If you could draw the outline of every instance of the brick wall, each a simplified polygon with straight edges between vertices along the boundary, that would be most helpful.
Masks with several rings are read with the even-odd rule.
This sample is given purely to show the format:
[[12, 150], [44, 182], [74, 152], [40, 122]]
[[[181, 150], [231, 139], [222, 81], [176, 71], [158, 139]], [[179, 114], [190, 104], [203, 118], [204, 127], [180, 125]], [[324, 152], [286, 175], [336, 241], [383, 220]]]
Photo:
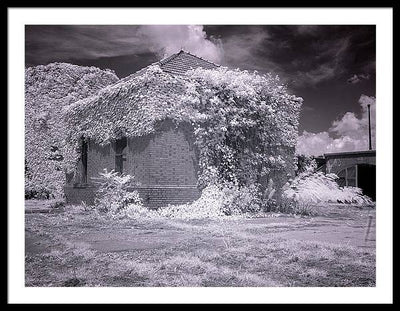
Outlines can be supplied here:
[[[143, 205], [150, 208], [156, 208], [168, 205], [169, 204], [177, 205], [191, 202], [199, 198], [201, 194], [197, 187], [173, 186], [146, 186], [144, 187], [136, 187], [131, 189], [138, 191], [139, 194], [143, 201]], [[64, 188], [66, 200], [69, 204], [80, 204], [84, 202], [89, 205], [93, 204], [94, 202], [96, 187], [92, 186], [65, 186]]]
[[[197, 178], [198, 162], [193, 142], [193, 134], [192, 129], [188, 124], [177, 127], [170, 122], [166, 121], [158, 126], [156, 133], [142, 137], [129, 138], [124, 150], [123, 173], [133, 175], [140, 186], [137, 188], [146, 206], [157, 207], [169, 204], [180, 204], [192, 201], [198, 198], [200, 194], [197, 188]], [[115, 169], [115, 142], [102, 147], [90, 141], [88, 147], [87, 172], [87, 185], [75, 185], [70, 184], [65, 187], [66, 198], [68, 202], [78, 204], [82, 202], [93, 203], [94, 194], [93, 177], [98, 177], [105, 167], [109, 170]]]
[[139, 194], [143, 201], [144, 206], [152, 208], [156, 208], [168, 205], [169, 204], [178, 205], [183, 204], [194, 201], [200, 197], [200, 192], [197, 187], [173, 186], [151, 186], [147, 187], [138, 187], [134, 189], [139, 192]]
[[143, 185], [189, 185], [193, 186], [197, 184], [197, 159], [192, 145], [188, 138], [188, 129], [182, 127], [178, 129], [167, 124], [156, 133], [157, 134], [128, 139], [128, 144], [125, 149], [126, 159], [123, 164], [123, 171], [134, 176]]
[[[159, 125], [155, 134], [148, 135], [141, 137], [127, 139], [127, 145], [124, 150], [123, 173], [133, 175], [140, 185], [137, 189], [146, 206], [155, 207], [171, 204], [180, 204], [189, 202], [198, 198], [200, 194], [197, 187], [198, 155], [194, 146], [193, 130], [190, 125], [184, 125], [177, 127], [170, 122], [166, 121]], [[89, 141], [88, 149], [87, 172], [88, 189], [82, 186], [75, 188], [71, 185], [65, 188], [67, 201], [77, 203], [84, 201], [90, 204], [93, 200], [95, 188], [91, 182], [91, 177], [98, 177], [100, 172], [105, 168], [109, 170], [115, 169], [115, 142], [105, 146], [101, 146]], [[273, 172], [261, 183], [267, 186], [269, 177], [273, 179], [275, 188], [280, 188], [288, 179], [294, 175], [294, 168], [291, 163], [294, 155], [294, 148], [281, 153], [287, 162], [285, 169], [277, 172]]]

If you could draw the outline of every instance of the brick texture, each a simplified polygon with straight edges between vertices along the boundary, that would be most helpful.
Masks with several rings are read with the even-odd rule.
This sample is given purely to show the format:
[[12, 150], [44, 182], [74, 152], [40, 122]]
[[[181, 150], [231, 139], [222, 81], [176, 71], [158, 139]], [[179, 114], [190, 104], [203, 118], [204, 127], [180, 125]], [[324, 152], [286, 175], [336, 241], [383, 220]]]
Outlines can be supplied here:
[[[200, 193], [197, 187], [198, 157], [194, 144], [193, 129], [188, 125], [181, 125], [177, 127], [169, 121], [163, 121], [157, 128], [155, 134], [127, 139], [127, 145], [123, 150], [123, 173], [133, 175], [140, 186], [135, 188], [139, 193], [145, 205], [151, 207], [158, 207], [170, 204], [181, 204], [193, 201], [199, 197]], [[71, 183], [66, 186], [65, 193], [68, 202], [80, 204], [82, 200], [89, 204], [93, 203], [94, 191], [93, 177], [99, 177], [99, 173], [105, 168], [109, 170], [115, 169], [115, 142], [105, 146], [101, 146], [89, 141], [87, 163], [87, 184]], [[289, 149], [281, 152], [287, 163], [284, 171], [271, 172], [270, 176], [259, 181], [266, 187], [270, 177], [274, 182], [274, 187], [279, 189], [286, 181], [294, 175], [294, 168], [291, 163], [294, 155], [294, 149]]]
[[200, 197], [200, 191], [195, 187], [181, 187], [177, 186], [165, 187], [152, 187], [139, 187], [134, 189], [139, 192], [139, 194], [143, 201], [144, 206], [151, 208], [156, 208], [164, 206], [171, 204], [176, 205], [188, 203]]
[[[198, 198], [200, 194], [197, 188], [197, 180], [198, 160], [193, 144], [193, 133], [190, 126], [184, 125], [177, 127], [168, 120], [159, 125], [155, 134], [142, 137], [129, 138], [124, 150], [123, 173], [133, 175], [139, 184], [138, 190], [146, 206], [155, 207], [171, 204], [180, 204], [189, 202]], [[65, 186], [65, 193], [68, 202], [77, 204], [83, 201], [87, 203], [93, 203], [95, 189], [92, 178], [98, 177], [105, 167], [109, 170], [115, 169], [115, 142], [105, 146], [101, 146], [89, 141], [87, 167], [87, 185], [78, 184]]]
[[[176, 205], [188, 203], [200, 197], [200, 192], [197, 187], [173, 186], [166, 186], [162, 187], [156, 186], [148, 186], [146, 187], [137, 187], [130, 189], [137, 191], [142, 199], [144, 206], [154, 209], [171, 204]], [[94, 186], [84, 186], [80, 187], [74, 186], [65, 186], [64, 188], [66, 199], [69, 204], [80, 204], [84, 202], [89, 205], [93, 204], [94, 202], [96, 187]]]
[[142, 185], [188, 185], [195, 186], [197, 183], [197, 162], [195, 152], [186, 138], [183, 129], [168, 128], [161, 131], [154, 135], [129, 139], [127, 148], [125, 150], [126, 156], [126, 160], [123, 165], [123, 171], [131, 175], [135, 176], [137, 181]]

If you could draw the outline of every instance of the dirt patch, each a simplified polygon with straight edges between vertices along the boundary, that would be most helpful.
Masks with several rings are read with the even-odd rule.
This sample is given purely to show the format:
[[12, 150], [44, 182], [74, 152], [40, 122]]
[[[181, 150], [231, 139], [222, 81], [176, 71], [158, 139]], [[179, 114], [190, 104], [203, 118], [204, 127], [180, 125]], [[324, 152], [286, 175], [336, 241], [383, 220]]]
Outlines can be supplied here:
[[29, 231], [25, 231], [25, 253], [30, 255], [46, 253], [47, 252], [51, 249], [52, 243], [48, 241], [42, 236], [37, 235]]
[[187, 239], [187, 234], [181, 231], [173, 230], [164, 231], [164, 230], [153, 231], [149, 230], [129, 229], [115, 229], [101, 232], [93, 232], [86, 234], [76, 236], [76, 240], [89, 244], [91, 248], [101, 252], [115, 252], [136, 250], [149, 249], [157, 249], [167, 247], [181, 242]]

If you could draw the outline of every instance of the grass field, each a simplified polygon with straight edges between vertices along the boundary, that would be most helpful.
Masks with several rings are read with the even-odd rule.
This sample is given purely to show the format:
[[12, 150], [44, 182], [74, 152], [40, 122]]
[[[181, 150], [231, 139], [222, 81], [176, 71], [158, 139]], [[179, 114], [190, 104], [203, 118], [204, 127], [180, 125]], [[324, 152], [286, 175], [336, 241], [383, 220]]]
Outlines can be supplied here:
[[[222, 287], [263, 286], [325, 286], [375, 286], [375, 209], [346, 206], [322, 207], [325, 215], [304, 218], [272, 214], [264, 218], [209, 220], [127, 219], [114, 219], [98, 216], [79, 207], [66, 207], [59, 213], [36, 213], [26, 214], [25, 226], [26, 246], [26, 286], [203, 286]], [[366, 229], [370, 218], [373, 222], [370, 230]]]

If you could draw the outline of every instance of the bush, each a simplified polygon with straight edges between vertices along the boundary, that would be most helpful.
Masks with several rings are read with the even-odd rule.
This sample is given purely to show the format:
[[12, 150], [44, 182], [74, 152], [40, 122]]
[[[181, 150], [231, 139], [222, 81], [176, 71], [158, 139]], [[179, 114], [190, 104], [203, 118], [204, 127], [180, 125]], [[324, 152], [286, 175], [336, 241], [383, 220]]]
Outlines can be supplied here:
[[125, 216], [132, 219], [140, 219], [153, 218], [157, 218], [158, 214], [154, 211], [150, 210], [142, 205], [140, 204], [128, 204], [127, 207], [119, 212], [120, 216], [125, 217]]
[[256, 213], [262, 210], [261, 209], [262, 203], [258, 187], [254, 185], [239, 187], [237, 185], [227, 184], [222, 185], [222, 191], [226, 197], [226, 204], [221, 208], [225, 215], [237, 215], [249, 213]]
[[255, 213], [261, 211], [261, 199], [258, 190], [255, 186], [244, 187], [240, 187], [232, 183], [220, 183], [218, 184], [213, 184], [204, 188], [200, 198], [192, 203], [180, 205], [172, 205], [159, 209], [158, 214], [164, 217], [186, 219], [219, 218], [225, 216], [240, 215], [250, 213]]
[[201, 196], [199, 199], [191, 203], [180, 205], [171, 205], [159, 209], [158, 214], [163, 217], [183, 219], [192, 219], [215, 218], [219, 218], [223, 216], [222, 208], [225, 204], [226, 199], [223, 193], [219, 187], [215, 185], [211, 185], [203, 189]]
[[336, 174], [325, 174], [321, 172], [316, 172], [306, 171], [301, 173], [285, 185], [283, 191], [284, 197], [298, 203], [337, 203], [360, 204], [373, 204], [372, 200], [368, 197], [362, 194], [362, 190], [360, 188], [352, 187], [339, 187], [335, 180], [338, 178]]
[[94, 95], [101, 89], [117, 81], [118, 77], [112, 72], [93, 67], [85, 67], [64, 63], [53, 63], [45, 66], [41, 65], [27, 68], [25, 74], [25, 197], [42, 199], [55, 198], [60, 199], [64, 198], [65, 170], [72, 172], [78, 158], [78, 154], [75, 149], [65, 144], [66, 124], [63, 116], [62, 109], [75, 101]]
[[129, 207], [131, 208], [138, 207], [136, 208], [142, 207], [142, 201], [137, 191], [132, 190], [133, 185], [134, 186], [138, 184], [134, 182], [134, 177], [130, 175], [125, 175], [113, 171], [108, 172], [105, 168], [103, 173], [99, 173], [101, 177], [97, 178], [93, 178], [95, 183], [99, 186], [96, 192], [95, 201], [95, 208], [99, 211], [113, 214], [117, 214], [125, 210]]
[[275, 212], [298, 215], [307, 216], [312, 216], [317, 214], [317, 211], [315, 209], [314, 204], [311, 203], [306, 201], [302, 201], [296, 200], [292, 198], [283, 197], [279, 203], [280, 204], [277, 204], [273, 210]]
[[54, 198], [54, 195], [52, 190], [47, 187], [40, 184], [35, 184], [29, 180], [25, 180], [25, 199], [49, 199]]

